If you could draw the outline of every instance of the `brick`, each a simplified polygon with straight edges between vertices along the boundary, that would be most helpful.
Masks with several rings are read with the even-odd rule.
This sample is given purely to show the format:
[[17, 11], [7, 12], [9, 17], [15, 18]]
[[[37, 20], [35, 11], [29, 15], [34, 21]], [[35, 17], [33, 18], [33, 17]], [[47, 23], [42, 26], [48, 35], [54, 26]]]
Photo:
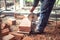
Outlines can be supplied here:
[[4, 23], [2, 23], [1, 27], [2, 31], [1, 29], [2, 35], [3, 36], [7, 35], [10, 31], [10, 26]]
[[16, 25], [16, 19], [10, 18], [7, 20], [7, 24], [10, 25]]
[[24, 36], [24, 34], [21, 34], [17, 32], [11, 32], [9, 33], [15, 36], [25, 37]]
[[13, 38], [14, 38], [14, 36], [10, 34], [9, 34], [5, 36], [3, 36], [3, 40], [9, 40]]
[[22, 40], [22, 39], [24, 36], [24, 34], [22, 34], [15, 32], [13, 32], [9, 33], [15, 36], [14, 39], [18, 40]]
[[3, 29], [2, 32], [2, 36], [4, 36], [8, 34], [9, 33], [9, 29], [7, 28], [5, 29]]
[[14, 17], [18, 19], [22, 19], [26, 17], [23, 15], [18, 14], [14, 14]]
[[7, 24], [3, 23], [1, 25], [1, 29], [4, 29], [6, 25]]
[[10, 25], [10, 30], [13, 32], [15, 32], [19, 30], [19, 27], [15, 25], [11, 26]]
[[10, 29], [6, 28], [2, 30], [2, 34], [3, 33], [9, 32], [9, 30]]
[[30, 22], [28, 18], [24, 18], [21, 22], [19, 26], [19, 30], [23, 32], [30, 32], [31, 30], [31, 20]]

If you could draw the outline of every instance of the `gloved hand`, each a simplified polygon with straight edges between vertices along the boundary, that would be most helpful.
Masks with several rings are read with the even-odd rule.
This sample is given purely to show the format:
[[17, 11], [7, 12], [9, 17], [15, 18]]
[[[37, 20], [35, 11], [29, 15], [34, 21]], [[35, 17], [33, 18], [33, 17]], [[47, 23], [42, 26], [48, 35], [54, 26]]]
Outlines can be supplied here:
[[35, 8], [36, 7], [32, 7], [30, 11], [32, 14], [33, 12]]

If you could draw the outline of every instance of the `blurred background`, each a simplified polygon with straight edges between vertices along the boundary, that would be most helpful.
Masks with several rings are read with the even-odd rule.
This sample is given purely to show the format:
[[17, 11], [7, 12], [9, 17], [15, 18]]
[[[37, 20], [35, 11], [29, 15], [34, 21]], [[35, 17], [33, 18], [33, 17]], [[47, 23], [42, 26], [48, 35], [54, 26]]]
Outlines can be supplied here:
[[[35, 0], [0, 0], [0, 6], [1, 4], [0, 8], [0, 12], [7, 12], [9, 12], [7, 13], [12, 12], [25, 15], [27, 14], [27, 16], [30, 12], [29, 11], [31, 8], [33, 4], [33, 1]], [[57, 18], [59, 21], [60, 17], [60, 0], [56, 0], [55, 4], [51, 13], [51, 15], [50, 19], [55, 20], [54, 18]], [[41, 3], [39, 1], [39, 3], [35, 10], [34, 9], [34, 13], [39, 13], [41, 11], [39, 11]], [[1, 14], [2, 13], [0, 13], [0, 14]]]

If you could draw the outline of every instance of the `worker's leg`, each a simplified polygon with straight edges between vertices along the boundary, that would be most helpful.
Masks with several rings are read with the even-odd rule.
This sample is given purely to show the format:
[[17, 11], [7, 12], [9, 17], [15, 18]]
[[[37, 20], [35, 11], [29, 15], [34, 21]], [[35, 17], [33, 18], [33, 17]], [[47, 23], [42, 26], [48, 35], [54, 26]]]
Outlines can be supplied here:
[[43, 31], [46, 26], [46, 25], [48, 21], [48, 19], [52, 9], [55, 2], [55, 0], [44, 0], [42, 3], [41, 8], [40, 19], [38, 24], [36, 28], [36, 30], [41, 31]]

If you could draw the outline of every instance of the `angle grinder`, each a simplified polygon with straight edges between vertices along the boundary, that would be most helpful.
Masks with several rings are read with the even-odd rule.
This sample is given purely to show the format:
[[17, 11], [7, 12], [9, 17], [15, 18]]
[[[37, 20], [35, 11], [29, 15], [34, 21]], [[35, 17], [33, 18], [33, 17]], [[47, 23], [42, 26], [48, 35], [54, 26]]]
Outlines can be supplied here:
[[31, 21], [37, 21], [38, 17], [37, 14], [33, 13], [32, 13], [28, 15], [28, 19]]

